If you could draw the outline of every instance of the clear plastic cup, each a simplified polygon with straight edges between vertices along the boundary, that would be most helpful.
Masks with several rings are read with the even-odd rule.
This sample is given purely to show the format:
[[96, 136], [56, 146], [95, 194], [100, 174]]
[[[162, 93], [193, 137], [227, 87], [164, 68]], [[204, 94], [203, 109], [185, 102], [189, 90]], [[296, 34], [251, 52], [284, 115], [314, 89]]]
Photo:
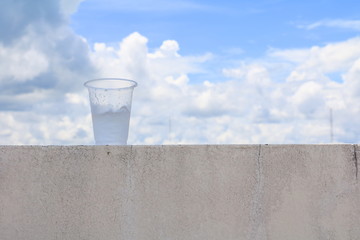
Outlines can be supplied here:
[[130, 117], [132, 100], [133, 90], [137, 85], [135, 81], [117, 78], [102, 78], [88, 81], [83, 85], [88, 88], [92, 116], [93, 128], [96, 145], [126, 145], [128, 137]]

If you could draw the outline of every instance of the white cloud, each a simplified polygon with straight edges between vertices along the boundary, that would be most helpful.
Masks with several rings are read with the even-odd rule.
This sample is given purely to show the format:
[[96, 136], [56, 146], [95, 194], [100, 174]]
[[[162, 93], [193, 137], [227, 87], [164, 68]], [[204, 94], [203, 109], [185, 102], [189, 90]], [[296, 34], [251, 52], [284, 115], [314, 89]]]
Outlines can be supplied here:
[[60, 2], [68, 10], [61, 9], [58, 0], [49, 0], [29, 1], [21, 0], [16, 2], [5, 0], [0, 9], [0, 122], [1, 129], [0, 134], [0, 144], [61, 144], [90, 143], [91, 139], [89, 136], [90, 130], [88, 119], [88, 104], [84, 105], [84, 101], [74, 96], [79, 94], [79, 90], [83, 91], [83, 82], [95, 73], [95, 69], [90, 62], [88, 45], [85, 40], [77, 35], [67, 26], [70, 9], [75, 7], [80, 1], [66, 1]]
[[[193, 85], [187, 82], [186, 87], [187, 91], [178, 96], [173, 91], [169, 96], [178, 99], [187, 99], [183, 102], [174, 105], [183, 110], [177, 112], [177, 121], [171, 125], [177, 125], [178, 132], [171, 134], [172, 141], [187, 143], [192, 142], [231, 143], [255, 143], [259, 142], [280, 143], [291, 143], [302, 142], [306, 143], [327, 142], [329, 138], [329, 109], [333, 107], [336, 123], [345, 125], [341, 127], [337, 126], [339, 133], [337, 141], [349, 141], [340, 133], [340, 129], [348, 127], [354, 131], [360, 132], [356, 128], [352, 128], [353, 121], [348, 118], [351, 111], [345, 115], [348, 122], [343, 119], [343, 113], [355, 99], [344, 97], [349, 89], [347, 82], [359, 76], [357, 65], [360, 54], [355, 47], [359, 40], [355, 38], [347, 41], [309, 49], [294, 50], [297, 56], [288, 69], [288, 81], [273, 78], [275, 68], [271, 64], [278, 65], [280, 59], [287, 61], [294, 59], [290, 51], [283, 51], [273, 52], [264, 60], [253, 62], [243, 62], [239, 68], [231, 68], [223, 69], [224, 75], [234, 80], [217, 83], [205, 83], [201, 85]], [[342, 83], [332, 81], [326, 74], [336, 72], [344, 76]], [[295, 74], [301, 75], [301, 82], [291, 81]], [[163, 104], [170, 104], [170, 98], [164, 98]], [[166, 131], [166, 118], [163, 122], [163, 127]], [[167, 135], [163, 131], [163, 140]], [[301, 61], [298, 56], [304, 56]], [[165, 86], [162, 92], [167, 92]], [[289, 54], [287, 59], [285, 53]]]
[[[206, 54], [202, 56], [180, 56], [178, 42], [167, 40], [151, 53], [147, 47], [147, 39], [138, 33], [134, 33], [121, 41], [118, 48], [110, 47], [103, 43], [96, 43], [90, 55], [93, 64], [97, 66], [101, 77], [119, 76], [134, 79], [139, 82], [139, 87], [135, 89], [129, 143], [138, 144], [189, 143], [307, 143], [327, 142], [329, 138], [328, 114], [331, 107], [334, 111], [335, 134], [337, 141], [357, 141], [357, 134], [346, 135], [348, 131], [358, 132], [355, 122], [356, 116], [360, 110], [348, 109], [354, 102], [358, 95], [359, 63], [360, 53], [342, 54], [351, 50], [357, 38], [344, 42], [310, 49], [294, 50], [297, 56], [305, 56], [302, 61], [293, 61], [291, 51], [283, 50], [272, 51], [268, 57], [260, 61], [244, 62], [237, 68], [223, 68], [224, 75], [231, 79], [220, 82], [205, 81], [194, 85], [191, 81], [191, 74], [203, 72], [207, 61], [211, 61], [212, 57]], [[46, 103], [36, 104], [36, 113], [41, 112], [40, 117], [33, 113], [28, 114], [37, 127], [28, 127], [29, 117], [25, 117], [23, 121], [20, 113], [9, 112], [3, 113], [3, 125], [13, 131], [3, 130], [0, 134], [11, 143], [55, 143], [59, 144], [92, 143], [92, 136], [88, 102], [86, 92], [82, 90], [64, 94], [64, 100], [60, 102], [50, 101]], [[293, 78], [295, 73], [302, 74], [301, 81], [290, 81], [273, 79], [275, 68], [271, 64], [278, 64], [280, 60], [293, 62], [288, 67], [288, 78]], [[325, 76], [328, 72], [339, 71], [343, 76], [343, 82], [335, 82]], [[341, 55], [338, 66], [327, 66], [327, 55], [330, 60], [337, 51]], [[38, 96], [52, 96], [53, 91], [41, 94]], [[22, 136], [16, 132], [27, 132]], [[325, 79], [315, 78], [318, 74]]]
[[77, 9], [81, 2], [86, 1], [84, 0], [60, 0], [60, 8], [62, 12], [66, 15], [70, 15], [74, 13]]
[[310, 30], [321, 27], [330, 27], [341, 28], [350, 29], [358, 31], [360, 31], [360, 20], [351, 20], [338, 19], [334, 20], [324, 20], [313, 23], [305, 26], [301, 26], [301, 28], [304, 28]]
[[[0, 144], [4, 145], [15, 144], [19, 145], [24, 144], [88, 144], [92, 143], [91, 126], [91, 120], [90, 115], [86, 115], [71, 117], [64, 115], [55, 115], [43, 112], [25, 111], [20, 112], [0, 112], [0, 124], [2, 127], [0, 131]], [[54, 102], [51, 106], [55, 107], [57, 106]]]
[[98, 67], [99, 71], [102, 76], [112, 77], [117, 76], [122, 76], [125, 78], [138, 79], [138, 82], [145, 81], [148, 76], [147, 67], [147, 51], [148, 53], [147, 44], [147, 39], [138, 33], [134, 33], [124, 39], [119, 45], [118, 49], [106, 46], [106, 44], [102, 43], [98, 43], [94, 45], [94, 51], [91, 56], [94, 65]]
[[356, 37], [342, 42], [330, 43], [322, 47], [316, 46], [306, 49], [282, 50], [278, 50], [272, 49], [269, 53], [270, 56], [275, 57], [293, 62], [299, 64], [298, 69], [316, 69], [324, 73], [334, 72], [339, 71], [343, 71], [349, 68], [353, 63], [360, 55], [360, 50], [359, 46], [360, 42], [360, 37]]
[[0, 43], [0, 64], [2, 67], [2, 71], [0, 71], [0, 81], [6, 79], [11, 78], [15, 81], [22, 82], [32, 79], [40, 74], [45, 72], [48, 68], [48, 62], [47, 58], [44, 53], [33, 47], [28, 45], [27, 41], [18, 43], [14, 46], [9, 47], [5, 47]]
[[176, 41], [172, 40], [167, 40], [163, 42], [163, 43], [158, 50], [157, 49], [154, 53], [147, 55], [151, 58], [161, 58], [170, 57], [174, 57], [176, 58], [180, 56], [178, 53], [179, 49], [180, 51], [179, 45]]
[[[121, 41], [118, 47], [111, 47], [104, 43], [96, 43], [91, 49], [89, 55], [93, 65], [97, 67], [98, 77], [124, 77], [133, 79], [139, 82], [139, 86], [135, 89], [129, 143], [136, 144], [186, 143], [312, 143], [327, 142], [329, 138], [328, 110], [332, 108], [334, 113], [335, 137], [337, 141], [358, 141], [358, 136], [360, 124], [356, 124], [356, 117], [360, 110], [347, 108], [353, 105], [358, 97], [360, 66], [359, 62], [360, 54], [354, 47], [358, 42], [358, 37], [347, 41], [308, 49], [282, 50], [273, 50], [263, 59], [248, 62], [244, 61], [237, 67], [223, 69], [224, 81], [216, 82], [205, 81], [195, 84], [191, 81], [192, 74], [200, 74], [206, 71], [207, 61], [211, 61], [213, 56], [206, 54], [199, 56], [181, 56], [179, 44], [174, 40], [166, 40], [157, 49], [150, 51], [147, 46], [147, 38], [138, 33], [133, 33]], [[11, 130], [2, 130], [0, 134], [6, 143], [47, 144], [84, 144], [92, 142], [91, 121], [87, 96], [84, 88], [73, 88], [72, 92], [63, 92], [62, 99], [52, 97], [60, 93], [55, 89], [34, 92], [34, 96], [18, 95], [16, 102], [20, 103], [31, 98], [35, 106], [30, 111], [14, 112], [10, 111], [2, 113], [2, 125]], [[287, 76], [283, 79], [275, 79], [277, 66], [282, 61], [287, 64]], [[327, 73], [337, 72], [342, 76], [343, 82], [333, 82]]]
[[[257, 62], [243, 63], [237, 68], [223, 69], [224, 74], [228, 77], [242, 80], [242, 87], [247, 89], [244, 94], [249, 97], [248, 103], [252, 107], [247, 112], [248, 119], [247, 124], [251, 124], [251, 128], [261, 131], [255, 134], [270, 142], [302, 142], [306, 143], [325, 142], [329, 140], [329, 109], [333, 108], [336, 141], [358, 142], [359, 138], [353, 132], [359, 133], [359, 125], [355, 120], [359, 113], [358, 108], [349, 107], [358, 102], [360, 73], [359, 69], [360, 51], [358, 50], [359, 38], [356, 37], [343, 42], [328, 44], [322, 47], [318, 46], [307, 49], [277, 50], [272, 49], [267, 57]], [[266, 93], [256, 95], [254, 88], [262, 84], [255, 83], [264, 77], [253, 77], [257, 80], [248, 81], [253, 78], [249, 73], [253, 67], [261, 64], [268, 73], [271, 84], [257, 93]], [[282, 79], [277, 79], [272, 76], [281, 76], [272, 65], [277, 66], [279, 61], [288, 62], [288, 74]], [[267, 138], [266, 133], [270, 123], [272, 129], [278, 128], [277, 138]], [[340, 76], [341, 80], [331, 78], [334, 73]], [[251, 81], [255, 85], [248, 85]], [[255, 123], [262, 123], [265, 125], [259, 125]]]
[[348, 90], [347, 92], [350, 99], [354, 98], [356, 99], [360, 97], [360, 56], [356, 61], [355, 60], [349, 69], [345, 74], [344, 72], [343, 78], [345, 82], [344, 87], [345, 88]]
[[316, 111], [326, 109], [325, 105], [324, 107], [324, 102], [322, 90], [323, 86], [320, 84], [313, 81], [309, 81], [304, 83], [296, 90], [295, 94], [291, 97], [291, 101], [294, 105], [298, 107], [299, 111], [303, 113], [308, 116], [312, 116]]
[[241, 79], [245, 81], [250, 84], [258, 86], [266, 87], [267, 86], [271, 83], [269, 74], [268, 69], [264, 66], [258, 63], [254, 63], [246, 64], [243, 63], [240, 67], [236, 68], [228, 69], [223, 69], [223, 73], [226, 77], [238, 79]]

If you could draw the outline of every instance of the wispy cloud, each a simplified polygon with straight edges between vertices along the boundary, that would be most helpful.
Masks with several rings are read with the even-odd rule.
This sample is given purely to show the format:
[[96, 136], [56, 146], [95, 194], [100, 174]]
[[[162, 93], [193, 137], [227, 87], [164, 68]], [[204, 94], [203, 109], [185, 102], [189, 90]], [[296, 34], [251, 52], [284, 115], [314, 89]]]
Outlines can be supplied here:
[[333, 20], [324, 20], [318, 21], [314, 23], [307, 25], [302, 25], [298, 27], [303, 28], [310, 30], [312, 30], [321, 27], [327, 27], [340, 28], [349, 29], [353, 30], [360, 31], [360, 20], [350, 20], [337, 19]]
[[154, 12], [171, 11], [189, 11], [193, 10], [198, 11], [203, 11], [214, 10], [216, 9], [208, 5], [202, 4], [187, 0], [174, 0], [170, 1], [166, 0], [126, 0], [122, 1], [112, 0], [92, 0], [91, 6], [97, 9], [111, 10], [118, 11], [127, 11], [146, 12], [150, 11]]

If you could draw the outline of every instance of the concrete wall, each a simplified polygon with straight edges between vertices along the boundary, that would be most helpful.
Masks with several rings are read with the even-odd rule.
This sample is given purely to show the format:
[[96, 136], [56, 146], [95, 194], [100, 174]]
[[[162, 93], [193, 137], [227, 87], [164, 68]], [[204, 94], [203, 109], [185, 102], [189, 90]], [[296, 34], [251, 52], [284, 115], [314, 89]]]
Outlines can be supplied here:
[[358, 176], [357, 145], [208, 145], [190, 146], [49, 146], [0, 146], [0, 240], [38, 240], [65, 239], [78, 240], [199, 240], [270, 239], [278, 240], [347, 239], [360, 239], [360, 186]]

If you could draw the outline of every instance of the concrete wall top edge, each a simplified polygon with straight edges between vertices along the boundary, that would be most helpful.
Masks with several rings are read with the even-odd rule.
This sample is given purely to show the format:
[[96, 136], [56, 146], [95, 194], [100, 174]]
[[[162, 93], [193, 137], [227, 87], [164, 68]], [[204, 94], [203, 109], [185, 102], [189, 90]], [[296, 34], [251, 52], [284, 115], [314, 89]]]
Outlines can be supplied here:
[[330, 143], [308, 144], [304, 143], [300, 144], [266, 144], [260, 143], [262, 144], [184, 144], [162, 145], [0, 145], [0, 148], [20, 148], [18, 147], [25, 148], [75, 148], [89, 148], [93, 147], [98, 148], [106, 147], [127, 148], [144, 148], [150, 147], [152, 148], [173, 147], [223, 147], [221, 146], [228, 147], [258, 147], [259, 145], [263, 146], [278, 147], [291, 147], [324, 146], [355, 146], [360, 147], [360, 144], [356, 143]]

